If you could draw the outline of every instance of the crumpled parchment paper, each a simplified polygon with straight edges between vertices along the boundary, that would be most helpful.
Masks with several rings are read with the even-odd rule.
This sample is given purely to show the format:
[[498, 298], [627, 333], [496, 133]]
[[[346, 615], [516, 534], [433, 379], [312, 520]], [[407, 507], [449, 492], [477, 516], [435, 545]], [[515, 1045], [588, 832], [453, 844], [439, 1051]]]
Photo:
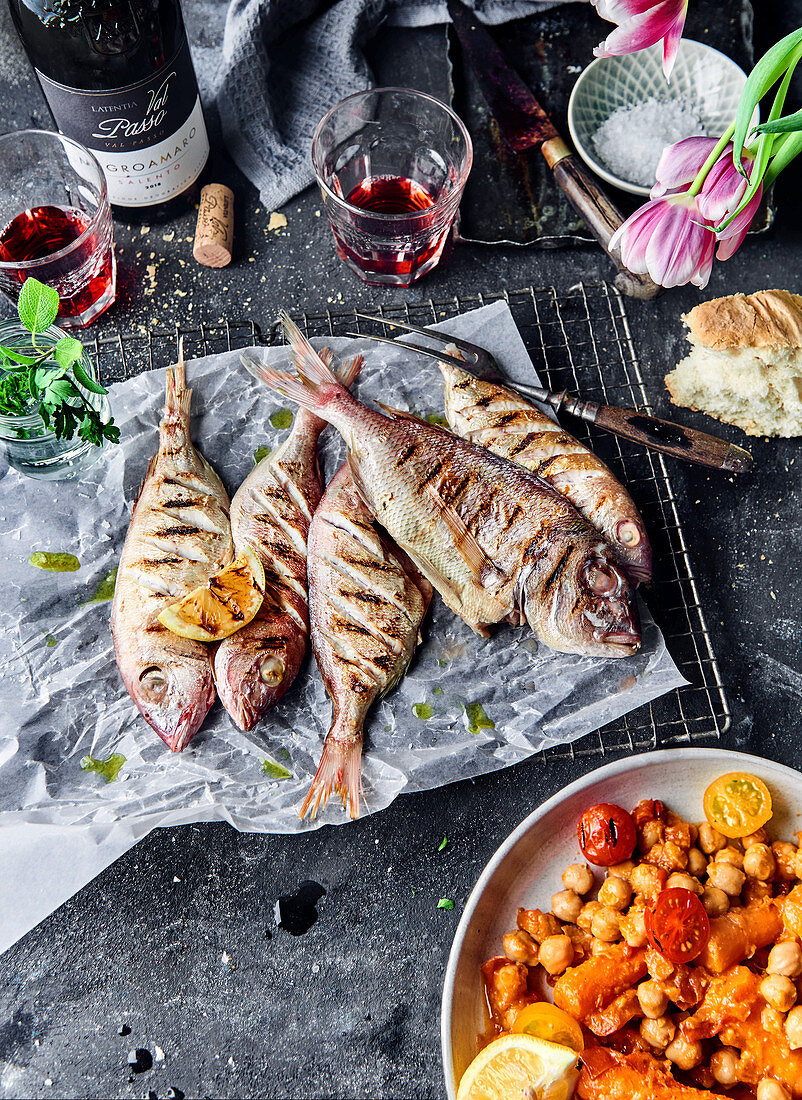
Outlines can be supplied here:
[[[123, 440], [77, 482], [41, 483], [9, 471], [0, 483], [0, 542], [5, 569], [4, 597], [0, 605], [0, 708], [0, 878], [3, 873], [3, 836], [14, 838], [19, 863], [20, 825], [42, 826], [68, 843], [71, 835], [91, 852], [78, 868], [38, 864], [36, 906], [0, 903], [0, 950], [16, 928], [33, 925], [114, 858], [155, 826], [221, 819], [244, 831], [297, 832], [347, 820], [335, 798], [314, 822], [298, 820], [298, 808], [315, 771], [330, 718], [330, 704], [313, 661], [309, 658], [289, 694], [250, 735], [240, 732], [218, 702], [186, 751], [173, 755], [141, 719], [125, 691], [115, 664], [109, 627], [110, 602], [91, 602], [98, 586], [117, 563], [129, 520], [131, 503], [156, 444], [165, 373], [157, 370], [111, 386], [111, 404]], [[365, 814], [385, 808], [399, 793], [423, 790], [508, 766], [551, 744], [574, 740], [685, 682], [667, 651], [662, 635], [643, 606], [643, 647], [636, 657], [616, 661], [559, 654], [537, 645], [529, 632], [502, 625], [489, 640], [479, 639], [435, 597], [423, 630], [425, 639], [401, 684], [369, 714], [363, 766]], [[231, 496], [252, 466], [256, 448], [276, 446], [287, 434], [271, 426], [270, 416], [288, 404], [246, 373], [237, 351], [190, 362], [186, 373], [193, 390], [193, 439], [220, 474]], [[358, 342], [366, 362], [356, 392], [423, 415], [442, 413], [442, 384], [432, 361], [385, 345]], [[443, 323], [442, 329], [486, 346], [511, 376], [532, 379], [532, 366], [506, 303], [500, 302]], [[73, 573], [48, 573], [28, 564], [34, 550], [67, 551], [77, 556], [82, 566]], [[126, 757], [118, 778], [112, 782], [81, 768], [82, 757], [106, 758], [113, 752]], [[329, 427], [322, 446], [326, 477], [335, 471], [344, 454], [341, 438]], [[340, 338], [328, 342], [339, 358], [354, 353], [358, 341]], [[273, 365], [287, 365], [285, 348], [259, 349]], [[292, 773], [276, 781], [261, 769], [267, 759]]]

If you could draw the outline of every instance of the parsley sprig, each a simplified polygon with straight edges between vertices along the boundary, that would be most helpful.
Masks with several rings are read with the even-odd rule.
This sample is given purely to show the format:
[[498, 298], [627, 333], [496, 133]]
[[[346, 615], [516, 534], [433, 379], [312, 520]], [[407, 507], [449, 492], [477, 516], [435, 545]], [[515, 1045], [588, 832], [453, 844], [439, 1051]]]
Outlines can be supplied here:
[[115, 443], [119, 441], [119, 430], [111, 419], [105, 424], [84, 391], [104, 396], [108, 391], [89, 375], [82, 364], [84, 350], [80, 340], [68, 335], [63, 336], [53, 345], [41, 347], [35, 339], [55, 322], [59, 306], [59, 292], [29, 277], [23, 284], [18, 303], [19, 320], [31, 335], [30, 347], [25, 344], [13, 347], [0, 345], [0, 370], [7, 372], [0, 382], [0, 413], [7, 416], [23, 416], [37, 410], [46, 428], [51, 429], [57, 438], [69, 440], [77, 433], [80, 438], [97, 446], [108, 440]]

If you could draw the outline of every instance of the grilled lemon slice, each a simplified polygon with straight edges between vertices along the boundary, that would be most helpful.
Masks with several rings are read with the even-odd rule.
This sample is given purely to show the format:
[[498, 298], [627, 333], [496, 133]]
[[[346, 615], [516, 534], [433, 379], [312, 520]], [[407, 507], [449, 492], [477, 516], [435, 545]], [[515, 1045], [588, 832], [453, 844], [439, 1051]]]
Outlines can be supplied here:
[[528, 1034], [504, 1034], [485, 1047], [467, 1068], [460, 1083], [457, 1100], [508, 1100], [527, 1097], [536, 1100], [566, 1100], [573, 1095], [578, 1076], [576, 1051]]
[[253, 550], [248, 548], [205, 584], [197, 588], [177, 602], [164, 609], [158, 616], [158, 621], [179, 636], [204, 642], [217, 642], [229, 636], [250, 622], [256, 615], [263, 601], [265, 585], [265, 575], [261, 561]]

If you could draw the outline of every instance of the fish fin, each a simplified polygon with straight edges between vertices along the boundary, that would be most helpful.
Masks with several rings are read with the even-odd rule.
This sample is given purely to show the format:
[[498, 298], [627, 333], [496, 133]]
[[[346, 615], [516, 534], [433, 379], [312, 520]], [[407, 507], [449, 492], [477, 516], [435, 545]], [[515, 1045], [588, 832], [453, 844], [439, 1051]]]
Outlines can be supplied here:
[[425, 560], [407, 547], [404, 552], [421, 575], [437, 590], [448, 607], [472, 629], [475, 633], [484, 638], [489, 637], [490, 633], [487, 624], [474, 622], [466, 613], [463, 600], [457, 588], [440, 574]]
[[133, 501], [133, 507], [135, 508], [140, 498], [146, 482], [155, 470], [158, 457], [158, 454], [154, 454], [150, 459], [144, 475], [140, 483]]
[[337, 378], [343, 386], [349, 389], [357, 378], [362, 368], [363, 362], [363, 357], [360, 353], [355, 356], [343, 363], [337, 373]]
[[[348, 810], [351, 819], [358, 819], [360, 810], [362, 738], [344, 741], [335, 738], [330, 731], [324, 744], [318, 768], [299, 812], [299, 818], [303, 819], [311, 806], [311, 820], [315, 819], [319, 809], [324, 809], [332, 791], [340, 796], [343, 808]], [[340, 719], [336, 718], [332, 730], [338, 725]]]
[[375, 404], [393, 420], [406, 420], [421, 423], [421, 419], [408, 411], [398, 409], [382, 402], [376, 400]]
[[446, 524], [454, 537], [456, 548], [478, 583], [484, 588], [491, 592], [506, 580], [506, 576], [487, 555], [458, 512], [444, 501], [436, 486], [431, 483], [426, 486], [424, 491], [434, 499]]
[[316, 392], [323, 386], [331, 384], [339, 385], [329, 366], [314, 349], [309, 341], [285, 311], [281, 311], [280, 319], [285, 336], [290, 345], [294, 364], [297, 372], [302, 381], [307, 387]]

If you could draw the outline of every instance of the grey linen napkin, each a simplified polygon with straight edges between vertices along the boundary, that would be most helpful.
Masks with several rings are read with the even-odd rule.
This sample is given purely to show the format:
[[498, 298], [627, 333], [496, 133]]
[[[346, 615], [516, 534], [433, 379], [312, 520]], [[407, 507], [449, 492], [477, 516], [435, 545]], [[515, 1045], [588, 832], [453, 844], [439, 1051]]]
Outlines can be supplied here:
[[[279, 207], [313, 181], [309, 147], [316, 125], [327, 110], [345, 96], [374, 85], [362, 48], [383, 22], [406, 26], [420, 26], [448, 22], [445, 0], [232, 0], [226, 20], [222, 65], [217, 77], [216, 99], [227, 149], [239, 168], [257, 188], [268, 211]], [[484, 22], [497, 24], [548, 9], [560, 0], [466, 0]]]

